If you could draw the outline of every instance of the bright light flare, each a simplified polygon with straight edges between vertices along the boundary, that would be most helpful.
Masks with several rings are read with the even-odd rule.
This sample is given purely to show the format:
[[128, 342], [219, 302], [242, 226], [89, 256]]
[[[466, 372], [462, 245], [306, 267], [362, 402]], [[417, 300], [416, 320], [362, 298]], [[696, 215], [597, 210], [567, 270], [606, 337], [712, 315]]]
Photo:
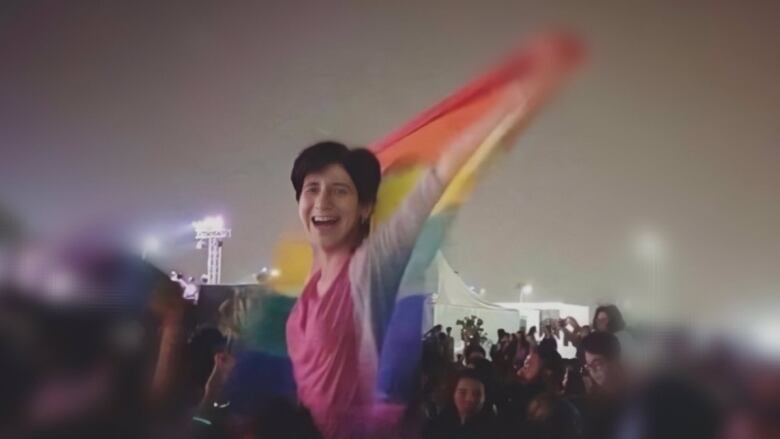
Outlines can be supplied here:
[[208, 216], [201, 220], [192, 222], [192, 225], [196, 232], [200, 232], [221, 231], [225, 229], [225, 225], [224, 218], [220, 215], [213, 216]]
[[156, 237], [152, 236], [146, 236], [142, 241], [142, 248], [145, 253], [150, 253], [157, 252], [160, 248], [160, 241]]
[[257, 278], [264, 280], [277, 278], [282, 275], [280, 269], [266, 267], [262, 267], [260, 271], [257, 275]]

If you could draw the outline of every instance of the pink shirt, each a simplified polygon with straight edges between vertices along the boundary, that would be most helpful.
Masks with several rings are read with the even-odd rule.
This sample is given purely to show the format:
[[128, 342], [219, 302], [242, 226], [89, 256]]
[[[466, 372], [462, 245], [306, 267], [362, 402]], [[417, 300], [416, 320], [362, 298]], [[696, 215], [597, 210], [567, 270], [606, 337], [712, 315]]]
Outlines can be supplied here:
[[300, 402], [309, 409], [316, 424], [325, 437], [350, 437], [349, 417], [355, 417], [357, 408], [367, 406], [371, 398], [371, 386], [358, 368], [358, 343], [357, 328], [352, 318], [354, 309], [350, 292], [347, 263], [328, 290], [322, 295], [318, 294], [316, 286], [320, 276], [319, 271], [311, 278], [293, 309], [287, 323], [288, 352], [294, 365], [294, 375], [297, 385]]

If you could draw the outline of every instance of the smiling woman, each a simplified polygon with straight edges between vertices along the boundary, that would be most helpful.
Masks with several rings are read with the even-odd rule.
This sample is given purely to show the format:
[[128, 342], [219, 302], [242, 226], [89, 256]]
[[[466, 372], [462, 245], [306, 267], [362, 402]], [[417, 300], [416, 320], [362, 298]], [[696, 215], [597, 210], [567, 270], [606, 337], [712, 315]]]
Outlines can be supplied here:
[[352, 150], [336, 142], [322, 142], [304, 149], [294, 163], [291, 178], [295, 190], [301, 224], [314, 253], [313, 268], [304, 288], [287, 321], [287, 343], [300, 402], [310, 411], [317, 426], [326, 438], [368, 437], [371, 432], [364, 429], [396, 423], [402, 408], [376, 402], [373, 390], [377, 375], [377, 328], [385, 324], [392, 309], [406, 267], [422, 228], [445, 188], [468, 158], [497, 123], [526, 102], [526, 95], [518, 90], [509, 90], [503, 102], [447, 145], [440, 159], [427, 171], [394, 214], [373, 233], [370, 229], [381, 176], [379, 160], [365, 148]]
[[299, 205], [299, 215], [304, 229], [310, 242], [316, 247], [326, 249], [343, 244], [357, 246], [368, 234], [370, 227], [370, 218], [376, 198], [381, 177], [379, 163], [373, 154], [364, 149], [349, 150], [345, 145], [333, 142], [321, 142], [304, 150], [295, 161], [291, 178]]
[[[571, 39], [553, 35], [534, 44], [524, 62], [519, 58], [488, 78], [465, 90], [456, 101], [448, 100], [390, 138], [393, 148], [374, 147], [383, 162], [366, 149], [351, 150], [338, 142], [322, 142], [304, 149], [294, 163], [291, 178], [295, 191], [302, 228], [313, 251], [313, 264], [303, 289], [286, 322], [286, 341], [300, 403], [309, 410], [318, 428], [326, 439], [375, 437], [378, 432], [386, 434], [397, 428], [405, 409], [404, 402], [378, 385], [380, 350], [395, 309], [401, 283], [422, 230], [438, 203], [450, 207], [460, 203], [478, 169], [505, 139], [518, 135], [535, 112], [576, 66], [576, 52], [571, 49]], [[375, 211], [382, 170], [388, 171], [393, 163], [403, 165], [405, 156], [421, 167], [389, 212]], [[373, 214], [382, 217], [374, 231], [371, 226]], [[461, 99], [474, 105], [456, 105]], [[451, 185], [456, 191], [443, 192]]]
[[[379, 161], [366, 149], [351, 150], [342, 144], [333, 142], [321, 142], [306, 148], [295, 161], [291, 177], [295, 190], [301, 224], [314, 253], [314, 269], [287, 322], [288, 351], [291, 358], [300, 401], [310, 411], [317, 426], [326, 438], [362, 437], [367, 417], [371, 416], [376, 365], [371, 364], [372, 355], [365, 355], [366, 350], [375, 350], [370, 327], [365, 327], [367, 321], [375, 320], [386, 302], [378, 297], [393, 297], [419, 231], [442, 190], [442, 184], [433, 174], [415, 196], [410, 197], [405, 219], [387, 224], [368, 240], [372, 215], [381, 177]], [[356, 318], [366, 313], [361, 310], [375, 308], [368, 319]]]

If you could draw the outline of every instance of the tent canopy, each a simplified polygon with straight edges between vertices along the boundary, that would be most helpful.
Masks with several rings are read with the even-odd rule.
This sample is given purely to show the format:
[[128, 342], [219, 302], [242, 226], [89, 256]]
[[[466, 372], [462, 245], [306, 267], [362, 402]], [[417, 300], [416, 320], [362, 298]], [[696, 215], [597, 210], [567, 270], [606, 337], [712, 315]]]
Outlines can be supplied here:
[[433, 306], [434, 324], [440, 324], [444, 327], [453, 326], [454, 337], [459, 340], [458, 331], [455, 322], [460, 319], [473, 315], [482, 319], [486, 334], [489, 340], [496, 342], [498, 328], [511, 332], [518, 331], [520, 323], [520, 314], [515, 310], [506, 308], [486, 301], [471, 291], [463, 280], [448, 263], [440, 251], [436, 256], [436, 265], [438, 273], [438, 286]]

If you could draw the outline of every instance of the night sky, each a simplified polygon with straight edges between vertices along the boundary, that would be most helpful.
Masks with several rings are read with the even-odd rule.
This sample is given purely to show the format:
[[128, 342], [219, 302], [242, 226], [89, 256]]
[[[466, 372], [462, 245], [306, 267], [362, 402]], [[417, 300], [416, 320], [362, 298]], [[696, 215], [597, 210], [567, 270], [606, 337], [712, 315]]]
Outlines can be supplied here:
[[165, 247], [156, 260], [163, 266], [197, 274], [205, 270], [205, 254], [196, 252], [186, 225], [205, 214], [224, 213], [235, 236], [225, 244], [223, 280], [240, 282], [271, 262], [271, 247], [282, 230], [298, 219], [288, 171], [298, 150], [324, 137], [359, 146], [384, 135], [486, 69], [522, 37], [550, 23], [570, 23], [588, 38], [592, 54], [586, 73], [535, 121], [512, 155], [481, 184], [455, 225], [446, 254], [468, 283], [487, 289], [487, 300], [514, 300], [518, 281], [534, 282], [534, 300], [562, 300], [586, 304], [612, 299], [641, 301], [649, 293], [649, 265], [637, 252], [637, 238], [649, 233], [660, 241], [659, 288], [680, 309], [696, 311], [725, 297], [758, 298], [780, 293], [780, 30], [780, 2], [580, 1], [220, 1], [3, 1], [0, 7], [0, 144], [3, 154], [0, 176], [0, 201], [36, 234], [89, 224], [97, 218], [120, 218], [129, 232], [159, 234]]

